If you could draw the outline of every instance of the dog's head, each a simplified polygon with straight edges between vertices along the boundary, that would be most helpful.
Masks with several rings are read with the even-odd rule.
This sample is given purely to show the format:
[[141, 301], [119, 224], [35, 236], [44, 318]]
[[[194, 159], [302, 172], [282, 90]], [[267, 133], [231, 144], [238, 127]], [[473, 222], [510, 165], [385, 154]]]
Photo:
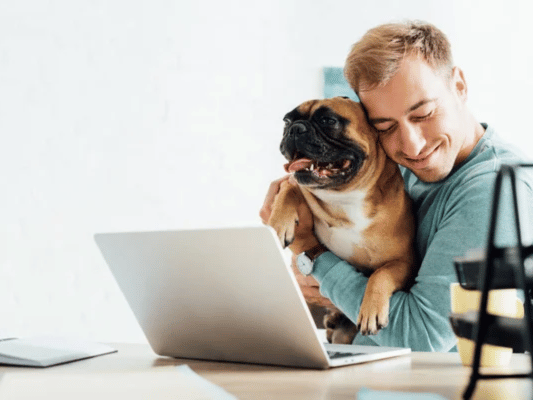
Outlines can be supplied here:
[[286, 171], [293, 174], [299, 184], [312, 189], [323, 189], [348, 190], [368, 168], [364, 167], [375, 157], [378, 150], [377, 136], [368, 123], [361, 105], [347, 98], [340, 97], [329, 99], [307, 101], [285, 115], [284, 120], [286, 124], [280, 147], [281, 152], [289, 162], [285, 166]]

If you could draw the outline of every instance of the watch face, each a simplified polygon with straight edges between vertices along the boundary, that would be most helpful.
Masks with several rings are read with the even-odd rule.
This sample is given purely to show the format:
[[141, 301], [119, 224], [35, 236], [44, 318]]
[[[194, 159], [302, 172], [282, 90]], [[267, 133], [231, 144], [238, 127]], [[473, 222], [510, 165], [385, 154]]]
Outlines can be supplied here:
[[301, 253], [297, 258], [297, 264], [298, 268], [303, 275], [310, 275], [313, 270], [313, 263], [305, 253]]

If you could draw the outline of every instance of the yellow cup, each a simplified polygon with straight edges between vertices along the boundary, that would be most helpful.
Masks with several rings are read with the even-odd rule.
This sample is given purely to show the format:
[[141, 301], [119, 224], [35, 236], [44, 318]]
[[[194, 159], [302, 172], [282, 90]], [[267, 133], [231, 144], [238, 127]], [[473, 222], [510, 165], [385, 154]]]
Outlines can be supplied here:
[[[522, 303], [517, 297], [517, 293], [516, 289], [498, 289], [489, 291], [487, 310], [490, 314], [518, 318], [522, 318], [524, 313]], [[453, 313], [463, 313], [474, 310], [478, 311], [481, 299], [481, 292], [476, 290], [466, 290], [461, 287], [459, 283], [452, 283], [450, 288], [451, 294], [451, 308]], [[509, 364], [512, 353], [512, 349], [488, 344], [483, 344], [480, 363], [482, 367], [486, 367], [505, 366]], [[475, 342], [469, 339], [462, 338], [458, 337], [457, 347], [463, 365], [468, 366], [472, 366], [475, 349]]]

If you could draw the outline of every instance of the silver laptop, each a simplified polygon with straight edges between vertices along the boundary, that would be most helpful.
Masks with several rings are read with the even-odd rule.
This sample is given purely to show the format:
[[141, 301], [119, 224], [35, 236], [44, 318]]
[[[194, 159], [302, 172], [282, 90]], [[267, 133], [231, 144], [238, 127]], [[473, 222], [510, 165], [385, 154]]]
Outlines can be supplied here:
[[322, 369], [331, 367], [364, 362], [407, 354], [412, 350], [408, 348], [326, 344], [322, 340], [274, 231], [268, 227], [96, 234], [95, 240], [154, 352], [163, 356], [209, 360], [265, 364]]

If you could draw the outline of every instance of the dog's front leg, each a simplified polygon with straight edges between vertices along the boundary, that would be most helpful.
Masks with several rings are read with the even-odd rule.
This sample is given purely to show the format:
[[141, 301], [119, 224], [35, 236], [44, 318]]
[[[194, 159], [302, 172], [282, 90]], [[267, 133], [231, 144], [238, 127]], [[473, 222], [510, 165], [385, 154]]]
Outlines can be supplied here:
[[365, 335], [370, 334], [376, 334], [381, 329], [387, 326], [389, 321], [389, 308], [390, 298], [394, 292], [408, 287], [408, 283], [412, 273], [412, 269], [409, 262], [395, 260], [389, 262], [382, 266], [372, 273], [368, 280], [356, 325], [361, 333]]
[[295, 235], [295, 229], [299, 222], [298, 219], [298, 206], [305, 201], [299, 188], [291, 184], [287, 181], [281, 182], [280, 190], [273, 202], [271, 215], [268, 221], [268, 225], [274, 228], [284, 248], [287, 247], [294, 241]]

